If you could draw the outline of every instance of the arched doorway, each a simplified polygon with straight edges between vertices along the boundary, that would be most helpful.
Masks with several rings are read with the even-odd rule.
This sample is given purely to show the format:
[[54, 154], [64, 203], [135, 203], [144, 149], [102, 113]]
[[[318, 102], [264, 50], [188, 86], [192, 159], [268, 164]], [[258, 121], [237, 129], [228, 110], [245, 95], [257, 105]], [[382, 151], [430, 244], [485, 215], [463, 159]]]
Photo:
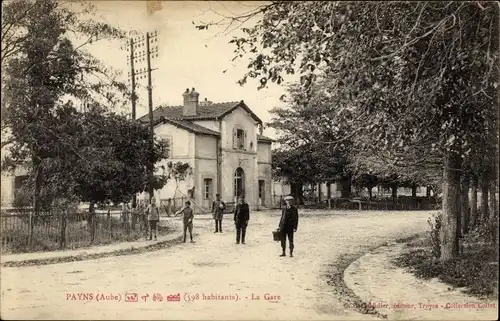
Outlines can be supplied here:
[[236, 201], [240, 196], [245, 196], [245, 181], [244, 172], [242, 168], [238, 167], [235, 172], [234, 177], [234, 195]]

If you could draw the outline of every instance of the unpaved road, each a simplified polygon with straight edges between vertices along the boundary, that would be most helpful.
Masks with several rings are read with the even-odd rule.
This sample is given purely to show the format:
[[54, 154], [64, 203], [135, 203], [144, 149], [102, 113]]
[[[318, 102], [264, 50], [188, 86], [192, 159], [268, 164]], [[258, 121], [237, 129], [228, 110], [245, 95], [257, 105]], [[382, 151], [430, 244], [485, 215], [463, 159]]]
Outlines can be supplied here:
[[[373, 315], [363, 315], [346, 308], [327, 283], [324, 274], [329, 272], [329, 266], [345, 254], [361, 253], [369, 247], [425, 231], [427, 227], [428, 212], [332, 212], [327, 215], [301, 214], [296, 240], [295, 257], [278, 257], [281, 251], [279, 243], [273, 242], [271, 232], [276, 228], [279, 218], [279, 212], [252, 212], [245, 245], [236, 245], [234, 230], [229, 215], [224, 222], [226, 226], [223, 234], [212, 234], [212, 221], [195, 219], [195, 229], [200, 235], [194, 244], [188, 243], [166, 249], [148, 253], [78, 262], [19, 268], [1, 268], [1, 319], [205, 319], [217, 320], [226, 319], [317, 319], [375, 319]], [[167, 295], [181, 293], [181, 302], [153, 301], [153, 293], [160, 293], [164, 300]], [[125, 293], [138, 293], [139, 302], [124, 302]], [[103, 295], [109, 297], [118, 296], [121, 300], [96, 301]], [[212, 295], [225, 296], [226, 300], [206, 300]], [[140, 296], [149, 294], [145, 303]], [[90, 301], [90, 295], [77, 297], [83, 293], [93, 294]], [[198, 294], [198, 300], [186, 301], [189, 296], [195, 300]], [[275, 297], [271, 300], [266, 300], [267, 295]], [[229, 300], [237, 296], [238, 300]]]

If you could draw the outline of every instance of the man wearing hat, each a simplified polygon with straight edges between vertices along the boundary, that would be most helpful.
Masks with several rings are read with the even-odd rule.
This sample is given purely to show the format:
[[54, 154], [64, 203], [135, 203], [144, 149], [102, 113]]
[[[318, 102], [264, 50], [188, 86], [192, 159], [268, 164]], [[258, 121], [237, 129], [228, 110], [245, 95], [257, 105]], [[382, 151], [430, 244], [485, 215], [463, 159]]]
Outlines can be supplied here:
[[288, 237], [290, 253], [290, 257], [293, 257], [294, 243], [294, 234], [297, 230], [298, 224], [298, 213], [297, 208], [292, 205], [293, 197], [287, 195], [284, 199], [286, 204], [282, 211], [282, 215], [280, 220], [278, 229], [280, 233], [281, 240], [282, 254], [279, 256], [283, 257], [286, 256], [286, 238]]
[[225, 204], [224, 203], [220, 198], [220, 194], [216, 194], [216, 200], [213, 202], [212, 207], [213, 217], [215, 221], [215, 229], [214, 233], [218, 233], [218, 232], [222, 233], [222, 225], [223, 213], [225, 208]]
[[186, 201], [184, 207], [174, 214], [177, 216], [182, 213], [183, 215], [183, 240], [184, 244], [186, 242], [187, 230], [189, 230], [190, 237], [191, 241], [191, 243], [195, 243], [193, 239], [193, 233], [192, 235], [193, 227], [193, 222], [194, 214], [193, 210], [190, 205], [191, 205], [191, 201]]
[[236, 231], [236, 244], [240, 244], [240, 236], [241, 238], [241, 244], [245, 244], [246, 229], [248, 225], [248, 223], [250, 216], [249, 209], [249, 205], [245, 201], [244, 197], [242, 195], [239, 199], [239, 202], [235, 209], [234, 218], [235, 225]]

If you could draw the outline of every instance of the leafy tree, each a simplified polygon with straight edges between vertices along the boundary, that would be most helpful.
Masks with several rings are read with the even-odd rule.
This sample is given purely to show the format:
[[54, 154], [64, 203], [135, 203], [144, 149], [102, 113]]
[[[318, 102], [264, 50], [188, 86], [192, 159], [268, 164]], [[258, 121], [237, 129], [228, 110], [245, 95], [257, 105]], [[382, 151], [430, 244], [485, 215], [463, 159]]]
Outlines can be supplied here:
[[367, 147], [389, 152], [400, 148], [404, 150], [420, 146], [441, 156], [442, 165], [443, 217], [441, 232], [441, 259], [448, 260], [458, 255], [457, 223], [460, 217], [460, 184], [463, 160], [471, 154], [475, 143], [491, 141], [490, 131], [495, 128], [490, 119], [495, 119], [498, 104], [497, 79], [499, 65], [498, 56], [498, 27], [499, 5], [492, 2], [379, 2], [370, 4], [357, 2], [273, 2], [260, 8], [258, 12], [263, 14], [262, 19], [253, 27], [244, 29], [246, 36], [233, 39], [237, 55], [250, 55], [249, 70], [240, 82], [245, 83], [248, 78], [258, 78], [260, 87], [265, 87], [268, 81], [281, 83], [284, 74], [300, 72], [302, 86], [310, 89], [320, 70], [325, 72], [330, 80], [337, 106], [350, 116], [358, 148]]
[[[104, 67], [100, 61], [84, 50], [84, 46], [100, 38], [112, 39], [122, 36], [122, 31], [105, 24], [84, 17], [91, 15], [93, 8], [89, 3], [78, 3], [79, 8], [70, 8], [70, 4], [53, 0], [39, 0], [35, 1], [15, 0], [3, 4], [1, 61], [4, 73], [2, 81], [2, 135], [7, 130], [9, 139], [1, 142], [9, 158], [3, 167], [26, 166], [31, 169], [33, 188], [33, 204], [35, 215], [39, 212], [41, 191], [50, 172], [46, 172], [46, 165], [66, 153], [80, 154], [74, 147], [75, 137], [70, 134], [75, 124], [70, 116], [72, 107], [69, 97], [92, 102], [100, 102], [104, 99], [107, 104], [115, 107], [125, 89], [125, 85], [116, 81], [113, 72]], [[70, 35], [76, 39], [86, 39], [78, 46], [70, 39]], [[34, 226], [30, 218], [31, 231]]]
[[351, 174], [346, 165], [351, 142], [347, 139], [343, 139], [342, 143], [336, 144], [331, 143], [346, 135], [348, 128], [345, 122], [337, 121], [335, 106], [329, 99], [323, 89], [322, 84], [319, 84], [306, 93], [300, 86], [293, 85], [288, 88], [289, 95], [286, 108], [274, 108], [271, 112], [273, 119], [267, 124], [278, 132], [278, 142], [281, 147], [273, 152], [274, 168], [283, 168], [276, 172], [286, 176], [290, 182], [302, 184], [306, 183], [339, 182], [344, 186], [344, 194], [350, 194], [350, 184], [344, 184], [350, 181]]

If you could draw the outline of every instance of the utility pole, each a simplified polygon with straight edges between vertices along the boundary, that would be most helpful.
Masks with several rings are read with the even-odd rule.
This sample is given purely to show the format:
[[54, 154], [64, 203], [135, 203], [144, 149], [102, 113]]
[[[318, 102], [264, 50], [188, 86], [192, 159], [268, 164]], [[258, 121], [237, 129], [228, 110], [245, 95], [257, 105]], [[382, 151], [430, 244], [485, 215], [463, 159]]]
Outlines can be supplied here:
[[[155, 149], [154, 148], [154, 135], [153, 112], [152, 89], [152, 77], [151, 73], [154, 69], [151, 68], [151, 58], [158, 58], [158, 35], [156, 30], [154, 33], [146, 32], [146, 58], [147, 62], [148, 94], [149, 119], [150, 131], [150, 138], [151, 150]], [[151, 161], [151, 165], [149, 171], [150, 178], [149, 191], [149, 195], [150, 201], [154, 194], [154, 190], [152, 184], [154, 176], [154, 165]], [[154, 49], [151, 49], [151, 43], [156, 42], [156, 45]]]
[[136, 118], [136, 101], [137, 97], [135, 92], [136, 86], [135, 80], [134, 55], [134, 40], [132, 37], [130, 40], [130, 55], [131, 75], [132, 95], [131, 99], [132, 101], [132, 119], [135, 120]]
[[[149, 116], [150, 134], [150, 138], [151, 150], [155, 149], [154, 148], [154, 138], [153, 115], [153, 107], [152, 94], [151, 61], [150, 38], [150, 34], [148, 31], [146, 34], [147, 67], [148, 85], [147, 90], [148, 88], [148, 98]], [[149, 174], [150, 174], [149, 195], [150, 201], [154, 195], [154, 190], [152, 184], [154, 173], [154, 164], [151, 163]]]
[[[133, 32], [134, 36], [127, 45], [130, 51], [130, 58], [126, 63], [130, 63], [131, 70], [129, 73], [132, 90], [132, 119], [136, 120], [136, 104], [137, 98], [136, 91], [137, 87], [136, 78], [140, 80], [147, 77], [148, 105], [150, 134], [150, 145], [152, 150], [154, 146], [153, 109], [152, 92], [152, 79], [151, 72], [156, 69], [151, 67], [151, 60], [158, 57], [158, 35], [157, 31], [151, 32], [147, 32], [145, 37], [134, 30]], [[154, 164], [151, 163], [150, 168], [148, 168], [149, 183], [147, 187], [150, 201], [154, 194], [154, 190], [152, 184], [154, 173]], [[142, 65], [140, 64], [146, 60], [146, 68], [137, 68], [137, 64]], [[134, 207], [136, 200], [135, 195], [131, 203]], [[143, 50], [145, 46], [147, 50]]]

